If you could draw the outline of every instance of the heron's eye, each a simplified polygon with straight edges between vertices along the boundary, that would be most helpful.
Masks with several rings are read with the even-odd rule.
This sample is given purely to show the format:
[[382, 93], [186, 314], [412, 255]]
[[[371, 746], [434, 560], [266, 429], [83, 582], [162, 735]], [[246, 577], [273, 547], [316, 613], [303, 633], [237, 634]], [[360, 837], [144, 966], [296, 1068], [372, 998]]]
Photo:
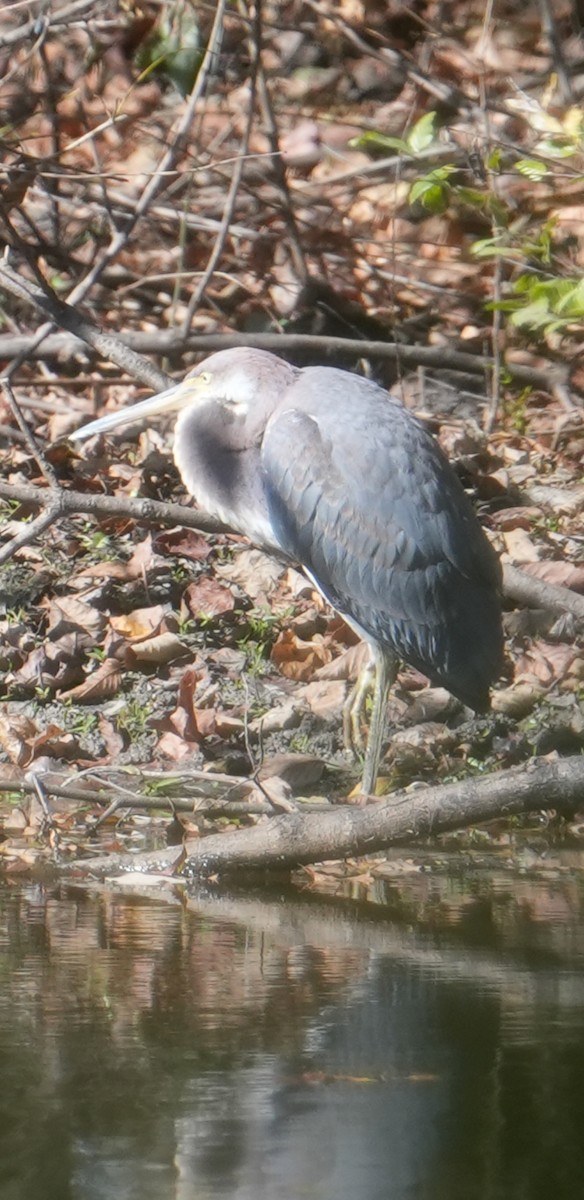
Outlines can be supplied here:
[[198, 377], [201, 382], [206, 385], [210, 384], [212, 376], [209, 372], [202, 372]]

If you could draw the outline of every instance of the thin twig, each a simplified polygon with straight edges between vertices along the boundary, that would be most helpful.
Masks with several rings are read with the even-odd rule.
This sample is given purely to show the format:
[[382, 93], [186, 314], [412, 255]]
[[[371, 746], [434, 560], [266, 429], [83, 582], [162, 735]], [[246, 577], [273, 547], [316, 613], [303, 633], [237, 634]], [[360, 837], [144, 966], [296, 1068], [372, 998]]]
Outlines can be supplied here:
[[59, 486], [56, 474], [30, 430], [15, 396], [8, 377], [0, 377], [0, 384], [30, 452], [37, 462], [43, 475], [50, 487], [55, 488]]
[[[501, 370], [501, 349], [500, 345], [501, 325], [501, 313], [499, 307], [501, 296], [502, 266], [500, 258], [495, 258], [493, 273], [493, 308], [491, 326], [491, 341], [493, 364], [490, 380], [490, 402], [485, 411], [483, 426], [487, 435], [493, 431], [496, 423], [500, 402]], [[491, 26], [493, 15], [494, 0], [487, 0], [483, 21], [482, 30], [477, 48], [477, 57], [483, 64], [479, 82], [481, 115], [484, 129], [484, 144], [488, 151], [491, 147], [491, 136], [489, 106], [487, 100], [487, 85], [483, 51], [492, 37]], [[493, 172], [488, 170], [488, 188], [496, 201], [496, 185]], [[493, 205], [492, 228], [493, 237], [499, 232], [499, 224], [497, 218], [497, 204]]]
[[[537, 758], [526, 766], [512, 767], [494, 774], [393, 795], [389, 802], [358, 808], [329, 809], [326, 813], [284, 814], [265, 824], [231, 834], [227, 832], [187, 842], [187, 870], [191, 876], [255, 868], [280, 871], [303, 864], [378, 852], [392, 845], [410, 844], [415, 840], [488, 821], [545, 808], [569, 811], [582, 804], [584, 797], [584, 760], [575, 756], [551, 763]], [[129, 871], [144, 873], [167, 870], [180, 859], [181, 851], [174, 847], [144, 854], [105, 856], [84, 863], [80, 861], [65, 865], [64, 872], [84, 871], [93, 876]]]
[[[166, 174], [173, 170], [183, 150], [196, 107], [220, 49], [226, 0], [219, 0], [208, 44], [198, 73], [196, 82], [184, 112], [179, 121], [170, 145], [135, 206], [123, 230], [115, 230], [109, 244], [87, 274], [69, 295], [67, 306], [57, 299], [46, 284], [38, 289], [45, 302], [38, 305], [46, 312], [48, 308], [54, 321], [73, 332], [80, 332], [72, 327], [73, 318], [63, 319], [67, 309], [74, 313], [74, 306], [82, 301], [109, 265], [116, 259], [127, 244], [136, 224], [145, 214], [158, 193], [167, 183]], [[139, 367], [138, 376], [156, 388], [167, 386], [168, 382], [151, 364], [144, 362]], [[52, 326], [46, 326], [35, 335], [39, 346], [50, 331]], [[4, 265], [0, 273], [6, 285], [8, 268]], [[112, 355], [114, 361], [123, 366], [116, 357]], [[158, 380], [153, 382], [153, 377], [158, 376]], [[31, 299], [25, 293], [24, 299]], [[100, 337], [110, 337], [100, 333]]]
[[[53, 784], [43, 776], [43, 788], [46, 794], [88, 805], [108, 805], [92, 827], [94, 828], [119, 808], [151, 810], [167, 809], [210, 818], [255, 815], [274, 815], [274, 804], [270, 801], [252, 800], [248, 802], [241, 800], [218, 799], [213, 797], [161, 797], [132, 794], [117, 796], [108, 806], [109, 793]], [[0, 781], [0, 793], [10, 793], [37, 794], [37, 789], [30, 780], [16, 778]], [[315, 800], [302, 803], [302, 812], [330, 812], [330, 803]], [[228, 777], [230, 792], [242, 786], [249, 787], [252, 781], [242, 777]]]
[[[279, 193], [284, 219], [286, 224], [295, 271], [300, 281], [304, 284], [309, 276], [299, 233], [280, 149], [278, 128], [265, 73], [260, 60], [258, 76], [258, 94], [264, 123], [266, 127], [272, 153], [272, 173], [276, 187]], [[240, 0], [239, 9], [247, 15], [244, 0]]]
[[564, 33], [560, 31], [557, 18], [550, 0], [539, 0], [539, 5], [541, 16], [542, 32], [548, 43], [559, 87], [561, 99], [565, 104], [574, 103], [574, 91], [568, 62], [564, 53]]
[[[93, 347], [103, 356], [110, 359], [123, 369], [156, 390], [167, 387], [170, 381], [167, 375], [134, 351], [119, 337], [102, 331], [87, 318], [81, 315], [72, 304], [62, 302], [47, 285], [40, 287], [23, 278], [6, 263], [0, 263], [0, 286], [49, 315], [52, 321]], [[38, 333], [35, 338], [35, 349], [38, 344]]]
[[0, 565], [8, 561], [25, 546], [30, 544], [47, 528], [56, 522], [62, 514], [62, 507], [60, 501], [52, 504], [32, 522], [23, 525], [22, 531], [15, 535], [10, 541], [0, 548]]
[[[86, 11], [91, 11], [96, 0], [76, 0], [76, 2], [57, 11], [51, 16], [45, 18], [48, 25], [52, 27], [61, 28], [68, 25], [74, 17], [77, 18]], [[7, 32], [0, 35], [0, 49], [15, 45], [26, 40], [37, 33], [39, 17], [36, 16], [13, 31]]]
[[132, 210], [123, 230], [115, 230], [108, 246], [90, 271], [68, 297], [69, 304], [77, 303], [84, 298], [109, 265], [115, 260], [126, 246], [137, 224], [147, 212], [156, 196], [167, 184], [167, 175], [174, 170], [183, 151], [192, 121], [209, 76], [216, 65], [216, 59], [220, 51], [223, 31], [223, 20], [226, 0], [218, 0], [215, 16], [208, 43], [198, 72], [196, 81], [184, 111], [170, 140], [169, 146]]
[[[236, 202], [242, 178], [245, 160], [249, 150], [249, 141], [252, 128], [256, 97], [256, 85], [260, 51], [259, 30], [257, 36], [250, 39], [251, 55], [248, 108], [239, 154], [234, 166], [218, 233], [205, 270], [189, 302], [183, 325], [183, 331], [186, 336], [191, 329], [192, 321], [221, 256], [233, 219]], [[256, 14], [260, 13], [260, 0], [256, 0]]]

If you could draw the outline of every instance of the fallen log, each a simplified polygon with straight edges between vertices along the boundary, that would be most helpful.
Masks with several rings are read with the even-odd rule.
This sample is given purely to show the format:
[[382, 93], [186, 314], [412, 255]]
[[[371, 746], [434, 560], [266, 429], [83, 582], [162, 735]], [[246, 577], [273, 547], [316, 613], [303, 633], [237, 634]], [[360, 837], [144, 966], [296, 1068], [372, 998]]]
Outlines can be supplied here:
[[584, 757], [576, 756], [556, 761], [535, 758], [527, 766], [515, 767], [492, 775], [467, 778], [458, 782], [392, 794], [389, 800], [364, 807], [342, 806], [325, 813], [288, 813], [259, 822], [255, 827], [193, 840], [182, 846], [138, 854], [102, 856], [88, 861], [78, 860], [61, 868], [64, 873], [102, 878], [134, 871], [147, 875], [178, 870], [194, 879], [249, 870], [286, 871], [302, 865], [369, 854], [480, 823], [544, 809], [569, 812], [584, 805]]

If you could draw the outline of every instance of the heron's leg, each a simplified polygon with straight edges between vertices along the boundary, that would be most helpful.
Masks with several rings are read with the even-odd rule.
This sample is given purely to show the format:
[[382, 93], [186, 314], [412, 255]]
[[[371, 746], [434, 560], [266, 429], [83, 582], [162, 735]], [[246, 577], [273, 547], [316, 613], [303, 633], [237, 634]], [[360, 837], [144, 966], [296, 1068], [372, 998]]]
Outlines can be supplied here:
[[367, 696], [374, 687], [376, 668], [375, 658], [371, 654], [368, 662], [360, 671], [355, 685], [352, 689], [343, 708], [343, 739], [346, 749], [354, 751], [364, 751], [364, 741], [361, 730], [361, 720]]
[[363, 772], [361, 790], [364, 795], [374, 795], [386, 722], [386, 709], [389, 690], [396, 678], [398, 669], [398, 661], [394, 655], [376, 646], [372, 654], [372, 662], [376, 669], [373, 699], [373, 706]]

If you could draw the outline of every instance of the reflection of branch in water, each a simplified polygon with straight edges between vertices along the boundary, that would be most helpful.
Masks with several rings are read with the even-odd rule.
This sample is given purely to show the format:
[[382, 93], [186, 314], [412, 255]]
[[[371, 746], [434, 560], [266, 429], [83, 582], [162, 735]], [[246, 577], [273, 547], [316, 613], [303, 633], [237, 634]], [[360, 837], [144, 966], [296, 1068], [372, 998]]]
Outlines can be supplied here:
[[[514, 1002], [531, 1003], [536, 995], [540, 1001], [547, 998], [560, 1006], [584, 1005], [584, 977], [561, 976], [559, 969], [581, 964], [584, 942], [571, 956], [565, 953], [563, 945], [554, 945], [549, 937], [550, 927], [546, 927], [545, 953], [526, 961], [525, 940], [516, 945], [499, 930], [500, 950], [477, 948], [477, 928], [472, 929], [472, 947], [463, 942], [464, 933], [458, 927], [455, 940], [441, 929], [436, 931], [436, 911], [432, 913], [433, 932], [411, 928], [411, 914], [407, 919], [407, 928], [401, 928], [394, 920], [388, 921], [382, 910], [370, 908], [371, 916], [356, 913], [353, 905], [346, 901], [316, 899], [307, 895], [282, 903], [235, 893], [213, 895], [206, 892], [196, 892], [186, 900], [189, 910], [206, 919], [237, 922], [280, 943], [325, 946], [330, 950], [365, 951], [371, 956], [389, 958], [397, 965], [413, 966], [431, 977], [480, 986], [481, 990], [503, 994]], [[565, 920], [554, 929], [563, 944]], [[574, 925], [581, 920], [581, 912], [573, 912], [572, 941]]]

